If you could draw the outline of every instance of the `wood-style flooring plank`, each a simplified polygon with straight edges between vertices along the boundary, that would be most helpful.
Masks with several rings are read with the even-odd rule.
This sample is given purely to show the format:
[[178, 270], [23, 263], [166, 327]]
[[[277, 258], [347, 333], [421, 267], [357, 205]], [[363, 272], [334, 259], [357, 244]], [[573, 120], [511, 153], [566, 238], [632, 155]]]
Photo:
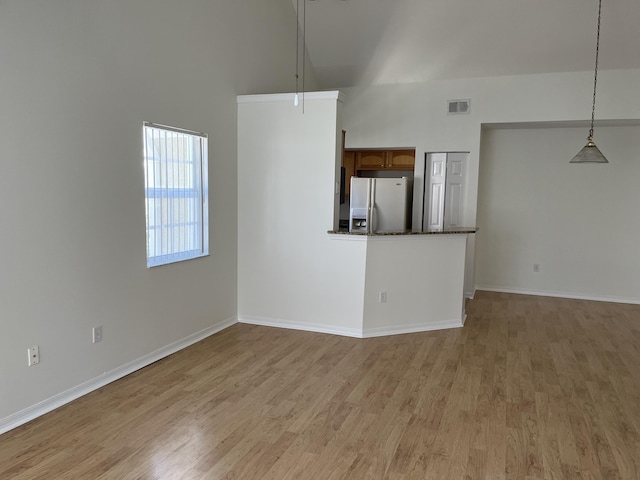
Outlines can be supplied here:
[[100, 389], [0, 437], [0, 478], [17, 480], [50, 479], [72, 480], [159, 479], [194, 480], [212, 479], [321, 480], [369, 479], [560, 480], [640, 479], [640, 306], [498, 293], [479, 292], [467, 305], [468, 320], [462, 329], [363, 339], [238, 324]]

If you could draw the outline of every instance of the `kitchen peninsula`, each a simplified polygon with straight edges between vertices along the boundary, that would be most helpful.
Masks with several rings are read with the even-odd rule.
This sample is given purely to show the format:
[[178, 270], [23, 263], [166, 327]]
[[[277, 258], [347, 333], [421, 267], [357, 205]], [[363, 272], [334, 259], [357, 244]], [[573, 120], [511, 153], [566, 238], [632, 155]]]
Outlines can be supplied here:
[[341, 109], [343, 98], [339, 92], [307, 92], [305, 96], [305, 111], [294, 105], [292, 94], [238, 96], [238, 250], [238, 321], [246, 323], [350, 336], [359, 338], [458, 327], [464, 323], [464, 275], [467, 240], [474, 230], [395, 234], [351, 234], [339, 231], [340, 177], [342, 142]]
[[419, 232], [373, 233], [338, 231], [329, 231], [329, 236], [335, 241], [356, 241], [364, 243], [365, 260], [359, 273], [365, 280], [362, 294], [363, 312], [363, 336], [367, 337], [461, 327], [465, 320], [464, 281], [465, 261], [468, 235], [476, 232], [477, 228], [457, 227], [453, 229]]

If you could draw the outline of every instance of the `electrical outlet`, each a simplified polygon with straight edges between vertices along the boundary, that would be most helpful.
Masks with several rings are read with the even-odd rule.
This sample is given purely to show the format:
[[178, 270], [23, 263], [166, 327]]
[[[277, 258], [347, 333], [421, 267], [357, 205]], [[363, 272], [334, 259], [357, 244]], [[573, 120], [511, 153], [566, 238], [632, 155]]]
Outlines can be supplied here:
[[379, 302], [382, 303], [386, 303], [387, 301], [387, 292], [385, 291], [381, 291], [379, 295]]
[[92, 328], [92, 340], [94, 344], [102, 341], [102, 326], [97, 326]]
[[37, 346], [33, 346], [29, 348], [28, 349], [28, 366], [32, 366], [38, 364], [40, 361], [39, 351], [39, 347]]
[[540, 270], [540, 264], [536, 263], [534, 264], [533, 265], [533, 272], [538, 273]]

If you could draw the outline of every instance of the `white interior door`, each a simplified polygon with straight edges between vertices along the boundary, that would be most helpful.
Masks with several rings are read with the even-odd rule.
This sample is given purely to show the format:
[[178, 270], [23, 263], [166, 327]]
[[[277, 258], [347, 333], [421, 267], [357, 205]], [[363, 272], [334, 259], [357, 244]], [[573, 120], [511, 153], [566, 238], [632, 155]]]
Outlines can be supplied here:
[[444, 207], [444, 217], [443, 222], [445, 228], [460, 226], [463, 224], [462, 215], [462, 207], [464, 203], [464, 185], [466, 174], [466, 168], [468, 153], [464, 152], [453, 152], [447, 154], [446, 181]]
[[446, 182], [446, 175], [447, 153], [426, 153], [426, 189], [424, 197], [423, 216], [423, 230], [442, 230], [444, 225], [444, 209]]
[[423, 217], [423, 230], [440, 230], [463, 225], [463, 211], [466, 174], [466, 166], [468, 158], [468, 152], [438, 152], [438, 153], [426, 153], [425, 170], [426, 185], [424, 194]]

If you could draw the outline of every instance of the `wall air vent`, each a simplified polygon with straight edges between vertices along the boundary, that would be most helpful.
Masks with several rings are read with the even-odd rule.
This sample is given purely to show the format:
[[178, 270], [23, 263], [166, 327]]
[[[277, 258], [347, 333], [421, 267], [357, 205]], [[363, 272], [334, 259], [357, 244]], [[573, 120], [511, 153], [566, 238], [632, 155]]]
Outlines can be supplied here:
[[461, 100], [448, 100], [448, 114], [470, 114], [470, 99], [463, 99]]

